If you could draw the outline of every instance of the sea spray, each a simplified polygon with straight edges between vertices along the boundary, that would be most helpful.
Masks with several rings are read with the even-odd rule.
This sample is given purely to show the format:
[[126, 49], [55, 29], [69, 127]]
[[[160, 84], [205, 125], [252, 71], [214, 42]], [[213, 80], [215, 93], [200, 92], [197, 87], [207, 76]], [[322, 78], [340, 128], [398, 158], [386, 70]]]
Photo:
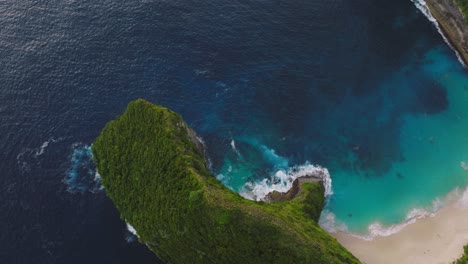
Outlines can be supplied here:
[[136, 230], [132, 225], [127, 222], [126, 223], [127, 231], [128, 233], [125, 238], [128, 243], [134, 242], [135, 240], [140, 238]]
[[101, 178], [95, 167], [93, 160], [93, 154], [92, 156], [91, 146], [85, 144], [79, 143], [74, 143], [72, 146], [73, 151], [70, 160], [70, 166], [63, 181], [67, 186], [67, 191], [72, 193], [79, 192], [83, 193], [87, 192], [95, 193], [104, 189], [101, 183]]
[[232, 139], [230, 143], [231, 146], [234, 151], [237, 152], [237, 150], [234, 139]]
[[415, 5], [428, 19], [431, 23], [433, 23], [436, 28], [438, 32], [442, 37], [443, 39], [447, 44], [455, 53], [459, 62], [466, 68], [467, 67], [464, 62], [459, 53], [453, 46], [447, 38], [443, 32], [438, 22], [432, 14], [429, 8], [424, 0], [411, 0]]
[[264, 200], [267, 195], [268, 194], [273, 191], [286, 192], [291, 188], [294, 181], [297, 178], [309, 175], [313, 175], [321, 178], [325, 189], [325, 196], [329, 196], [333, 194], [332, 187], [332, 181], [328, 169], [308, 163], [303, 165], [291, 167], [286, 170], [282, 169], [277, 170], [270, 178], [267, 178], [257, 182], [247, 182], [239, 193], [243, 196], [248, 199], [259, 201]]
[[241, 154], [238, 149], [237, 150], [236, 144], [234, 139], [232, 139], [230, 143], [230, 145], [235, 154], [237, 155], [239, 159], [242, 159], [243, 158]]

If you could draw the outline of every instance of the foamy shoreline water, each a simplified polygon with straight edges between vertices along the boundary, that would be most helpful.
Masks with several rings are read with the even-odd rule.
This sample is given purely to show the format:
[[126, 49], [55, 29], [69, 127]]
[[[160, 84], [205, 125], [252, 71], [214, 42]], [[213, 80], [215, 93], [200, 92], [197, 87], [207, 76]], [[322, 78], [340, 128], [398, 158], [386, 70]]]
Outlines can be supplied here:
[[324, 193], [325, 197], [329, 196], [333, 194], [332, 187], [332, 181], [328, 169], [317, 165], [313, 165], [307, 162], [304, 165], [294, 166], [287, 169], [279, 169], [273, 174], [271, 178], [266, 178], [258, 182], [247, 182], [240, 192], [241, 195], [245, 198], [258, 201], [263, 200], [271, 191], [286, 192], [292, 187], [292, 185], [295, 179], [309, 175], [313, 175], [321, 178], [325, 189]]
[[[443, 197], [438, 197], [433, 200], [432, 205], [424, 208], [420, 207], [410, 209], [405, 218], [399, 223], [388, 225], [383, 224], [377, 221], [369, 224], [367, 233], [361, 234], [349, 232], [346, 223], [336, 219], [335, 214], [325, 208], [320, 219], [320, 226], [331, 234], [336, 234], [350, 236], [365, 241], [372, 241], [376, 238], [383, 237], [389, 237], [403, 231], [409, 226], [415, 224], [419, 221], [437, 216], [440, 211], [455, 204], [460, 208], [464, 208], [468, 209], [468, 188], [461, 190], [458, 187]], [[266, 195], [272, 191], [287, 192], [291, 187], [294, 180], [300, 177], [313, 174], [322, 176], [325, 187], [325, 196], [329, 198], [333, 195], [332, 182], [328, 169], [320, 166], [314, 165], [307, 162], [303, 165], [290, 167], [286, 170], [282, 169], [275, 172], [271, 179], [266, 178], [258, 182], [247, 182], [240, 193], [245, 198], [258, 201], [263, 200]], [[460, 162], [460, 166], [464, 169], [464, 162]]]
[[447, 195], [446, 205], [442, 207], [436, 212], [428, 214], [420, 218], [416, 217], [414, 220], [407, 223], [395, 232], [386, 236], [376, 236], [370, 239], [341, 231], [331, 233], [336, 239], [364, 263], [450, 263], [460, 257], [463, 253], [463, 247], [468, 241], [468, 198], [468, 188], [462, 193], [456, 190]]
[[416, 223], [421, 220], [428, 218], [437, 216], [440, 211], [443, 211], [444, 208], [456, 205], [457, 208], [468, 209], [468, 187], [463, 191], [458, 188], [455, 189], [444, 197], [440, 198], [436, 198], [433, 202], [431, 207], [427, 208], [414, 208], [409, 211], [405, 219], [400, 223], [389, 225], [384, 225], [378, 221], [369, 224], [367, 234], [359, 234], [348, 231], [346, 224], [336, 220], [333, 213], [325, 210], [322, 212], [322, 216], [320, 220], [320, 225], [331, 234], [336, 233], [343, 233], [363, 240], [370, 241], [378, 237], [387, 237], [398, 233], [405, 229], [408, 226]]

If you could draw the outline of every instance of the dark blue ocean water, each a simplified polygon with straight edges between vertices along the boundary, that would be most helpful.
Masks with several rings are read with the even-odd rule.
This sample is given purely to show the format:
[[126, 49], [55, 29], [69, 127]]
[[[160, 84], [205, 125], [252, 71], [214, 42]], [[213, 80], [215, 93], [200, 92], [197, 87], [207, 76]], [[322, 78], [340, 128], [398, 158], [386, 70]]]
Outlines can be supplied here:
[[[410, 134], [419, 128], [405, 126], [412, 118], [427, 117], [428, 122], [449, 110], [453, 100], [466, 96], [460, 89], [454, 97], [448, 89], [454, 86], [461, 87], [467, 82], [463, 69], [430, 22], [407, 0], [386, 1], [380, 0], [283, 1], [279, 0], [197, 1], [134, 0], [130, 1], [2, 0], [0, 7], [0, 263], [157, 263], [156, 258], [130, 235], [112, 204], [95, 180], [95, 171], [88, 152], [89, 146], [106, 123], [124, 110], [130, 100], [141, 98], [169, 107], [180, 113], [205, 141], [215, 175], [224, 174], [224, 183], [238, 192], [245, 182], [263, 179], [278, 169], [310, 162], [328, 167], [333, 179], [335, 196], [330, 197], [328, 209], [355, 232], [377, 219], [372, 218], [378, 205], [355, 206], [362, 197], [354, 196], [360, 190], [348, 188], [359, 183], [373, 183], [390, 176], [404, 180], [409, 173], [392, 171], [407, 159], [409, 143], [403, 144], [402, 128]], [[422, 205], [464, 183], [464, 179], [457, 178], [418, 201], [413, 199], [409, 207]], [[398, 204], [379, 220], [391, 223], [400, 222], [408, 210]], [[348, 199], [355, 204], [350, 213], [344, 200]], [[465, 126], [452, 128], [460, 135], [464, 133]], [[457, 169], [462, 158], [462, 154], [455, 162]], [[393, 199], [383, 199], [390, 204]]]

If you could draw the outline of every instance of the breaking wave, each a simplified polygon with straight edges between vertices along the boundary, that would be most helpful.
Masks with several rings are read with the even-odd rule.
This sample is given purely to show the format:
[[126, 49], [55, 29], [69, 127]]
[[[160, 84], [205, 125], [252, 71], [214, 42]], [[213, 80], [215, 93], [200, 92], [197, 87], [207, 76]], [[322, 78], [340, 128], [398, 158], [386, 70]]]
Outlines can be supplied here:
[[126, 223], [127, 231], [126, 238], [125, 238], [128, 243], [131, 243], [136, 241], [139, 237], [136, 230], [133, 226], [128, 223]]
[[468, 187], [463, 192], [457, 188], [446, 196], [442, 198], [436, 198], [430, 207], [426, 208], [412, 208], [407, 214], [405, 220], [399, 223], [390, 225], [385, 225], [377, 221], [369, 225], [367, 229], [368, 229], [366, 234], [357, 234], [349, 232], [346, 224], [338, 220], [334, 214], [328, 210], [323, 211], [320, 218], [319, 223], [321, 227], [330, 233], [343, 232], [347, 233], [355, 237], [365, 240], [370, 241], [379, 236], [389, 236], [399, 232], [409, 225], [413, 224], [422, 219], [435, 216], [439, 210], [446, 206], [455, 202], [458, 207], [468, 208]]
[[315, 165], [313, 165], [307, 162], [303, 165], [291, 167], [285, 170], [284, 169], [280, 169], [274, 172], [272, 176], [257, 182], [247, 182], [240, 192], [240, 195], [247, 199], [259, 201], [264, 200], [267, 194], [273, 191], [283, 192], [287, 192], [292, 186], [293, 181], [298, 178], [309, 175], [314, 175], [320, 177], [324, 183], [325, 191], [325, 196], [333, 195], [332, 186], [332, 181], [328, 169]]
[[92, 155], [91, 146], [80, 143], [76, 143], [72, 145], [73, 152], [70, 158], [70, 166], [66, 173], [64, 180], [64, 182], [67, 186], [67, 191], [72, 193], [79, 192], [83, 193], [88, 192], [95, 193], [103, 190], [99, 173], [98, 173], [94, 164]]
[[466, 68], [467, 67], [461, 57], [459, 53], [453, 46], [447, 38], [443, 32], [438, 22], [432, 14], [429, 8], [424, 0], [411, 0], [420, 11], [427, 17], [429, 21], [433, 23], [436, 28], [438, 32], [442, 37], [443, 39], [447, 44], [455, 53], [459, 62]]

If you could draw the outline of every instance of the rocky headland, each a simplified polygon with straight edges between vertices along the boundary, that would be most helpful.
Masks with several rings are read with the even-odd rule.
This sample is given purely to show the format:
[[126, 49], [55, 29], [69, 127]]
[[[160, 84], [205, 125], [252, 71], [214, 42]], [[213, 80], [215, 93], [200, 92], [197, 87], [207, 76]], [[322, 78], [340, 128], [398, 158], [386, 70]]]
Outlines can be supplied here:
[[318, 219], [324, 205], [325, 188], [318, 174], [296, 179], [291, 190], [284, 194], [278, 193], [270, 193], [271, 202], [257, 202], [245, 199], [222, 185], [209, 171], [203, 154], [204, 150], [195, 133], [178, 114], [166, 108], [152, 104], [142, 99], [131, 102], [124, 113], [108, 123], [92, 146], [93, 156], [107, 194], [119, 211], [122, 219], [135, 228], [140, 241], [146, 245], [166, 263], [344, 263], [361, 263], [354, 256], [318, 225]]

